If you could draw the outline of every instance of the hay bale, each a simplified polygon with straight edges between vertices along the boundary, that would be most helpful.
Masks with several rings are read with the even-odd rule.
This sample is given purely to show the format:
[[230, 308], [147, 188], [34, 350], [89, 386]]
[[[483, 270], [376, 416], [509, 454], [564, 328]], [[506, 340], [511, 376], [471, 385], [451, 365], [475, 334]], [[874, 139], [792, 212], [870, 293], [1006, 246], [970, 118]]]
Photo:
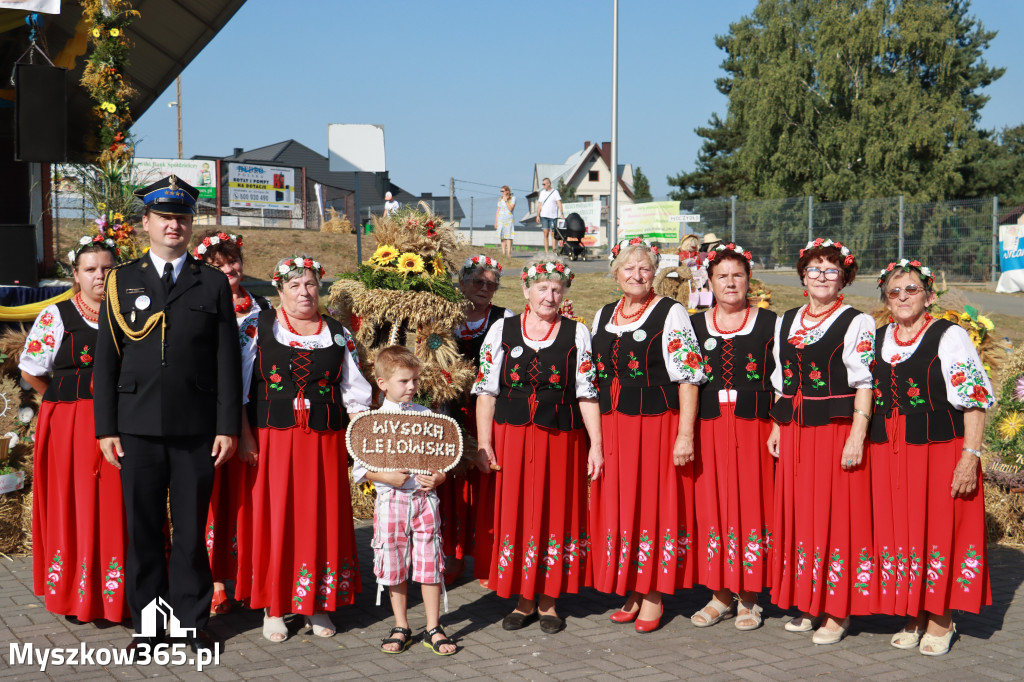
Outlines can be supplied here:
[[352, 234], [354, 231], [351, 222], [345, 214], [340, 214], [332, 207], [328, 207], [327, 211], [328, 219], [321, 224], [321, 232], [337, 234]]
[[374, 514], [374, 499], [372, 495], [364, 494], [357, 485], [353, 481], [352, 470], [349, 466], [349, 474], [350, 492], [353, 517], [360, 520], [372, 519]]
[[1011, 493], [1006, 487], [985, 481], [984, 488], [984, 493], [986, 512], [986, 526], [988, 541], [1007, 545], [1024, 546], [1024, 493]]

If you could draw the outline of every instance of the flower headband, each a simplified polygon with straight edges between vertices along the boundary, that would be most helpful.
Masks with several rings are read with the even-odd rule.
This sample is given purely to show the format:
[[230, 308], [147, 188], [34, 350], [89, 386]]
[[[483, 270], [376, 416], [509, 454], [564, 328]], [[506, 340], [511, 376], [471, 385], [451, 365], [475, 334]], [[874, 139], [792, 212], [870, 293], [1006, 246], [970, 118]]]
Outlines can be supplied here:
[[209, 248], [222, 242], [233, 242], [240, 250], [242, 247], [242, 236], [223, 232], [220, 232], [215, 235], [204, 238], [200, 244], [193, 250], [193, 256], [201, 261]]
[[282, 262], [275, 271], [272, 277], [273, 283], [279, 290], [284, 282], [299, 274], [303, 269], [308, 269], [316, 273], [319, 279], [323, 278], [325, 273], [324, 269], [319, 262], [310, 258], [301, 258], [293, 257]]
[[569, 267], [560, 262], [546, 262], [529, 266], [523, 269], [521, 278], [526, 286], [530, 286], [531, 282], [543, 277], [548, 280], [554, 275], [566, 282], [567, 286], [571, 285], [574, 275]]
[[658, 247], [653, 245], [645, 239], [637, 237], [621, 239], [611, 250], [609, 256], [609, 261], [614, 261], [618, 256], [622, 249], [634, 245], [644, 245], [655, 257], [655, 262], [657, 262], [659, 254]]
[[752, 255], [750, 251], [745, 251], [740, 246], [733, 243], [726, 244], [720, 244], [710, 251], [707, 256], [707, 261], [713, 261], [719, 252], [732, 251], [744, 257], [749, 262], [752, 260]]
[[116, 255], [120, 252], [114, 240], [110, 238], [105, 238], [101, 235], [90, 236], [86, 235], [81, 237], [78, 241], [78, 245], [67, 253], [70, 264], [74, 264], [78, 256], [82, 249], [91, 244], [101, 244]]
[[849, 248], [839, 242], [828, 239], [818, 238], [808, 242], [804, 248], [800, 250], [799, 254], [801, 258], [806, 251], [815, 248], [833, 247], [839, 250], [844, 259], [843, 263], [845, 267], [853, 264], [854, 258]]
[[917, 260], [909, 260], [904, 258], [897, 262], [890, 262], [885, 269], [881, 270], [877, 282], [879, 287], [882, 287], [886, 278], [891, 272], [897, 268], [902, 269], [905, 273], [915, 269], [919, 274], [923, 282], [933, 283], [935, 278], [930, 268], [924, 266]]
[[481, 254], [466, 259], [459, 276], [463, 277], [474, 270], [480, 268], [490, 268], [496, 270], [497, 275], [500, 277], [502, 270], [502, 265], [496, 260], [485, 255]]

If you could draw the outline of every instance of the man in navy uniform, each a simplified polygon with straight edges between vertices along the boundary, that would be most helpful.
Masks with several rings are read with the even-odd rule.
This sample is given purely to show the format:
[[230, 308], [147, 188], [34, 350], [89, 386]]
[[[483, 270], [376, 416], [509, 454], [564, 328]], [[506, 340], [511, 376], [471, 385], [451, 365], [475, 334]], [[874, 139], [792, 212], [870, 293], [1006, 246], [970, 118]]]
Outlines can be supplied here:
[[[142, 224], [151, 241], [150, 252], [109, 272], [106, 284], [106, 300], [100, 316], [94, 375], [95, 432], [105, 459], [121, 471], [128, 535], [126, 566], [126, 593], [136, 632], [143, 632], [142, 610], [158, 596], [168, 602], [182, 628], [196, 628], [187, 639], [194, 651], [215, 646], [205, 631], [214, 587], [204, 541], [204, 527], [215, 470], [234, 454], [240, 426], [241, 402], [240, 350], [230, 288], [225, 275], [188, 255], [197, 190], [173, 175], [135, 192], [146, 206]], [[169, 565], [165, 553], [165, 526], [168, 490], [173, 534]], [[133, 644], [158, 644], [163, 635], [150, 639], [137, 637]]]

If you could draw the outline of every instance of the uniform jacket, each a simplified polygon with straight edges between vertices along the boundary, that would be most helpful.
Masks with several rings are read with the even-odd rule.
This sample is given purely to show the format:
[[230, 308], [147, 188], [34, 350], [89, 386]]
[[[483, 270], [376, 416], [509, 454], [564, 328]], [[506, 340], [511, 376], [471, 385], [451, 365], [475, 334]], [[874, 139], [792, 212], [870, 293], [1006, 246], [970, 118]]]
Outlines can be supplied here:
[[166, 298], [160, 276], [148, 255], [118, 267], [107, 276], [108, 292], [112, 276], [116, 271], [118, 310], [131, 331], [140, 331], [150, 316], [164, 310], [167, 328], [162, 343], [160, 323], [144, 338], [135, 342], [125, 335], [117, 322], [112, 298], [109, 293], [100, 314], [94, 373], [94, 406], [97, 438], [124, 433], [143, 436], [238, 435], [240, 428], [241, 406], [241, 362], [237, 326], [228, 281], [222, 273], [188, 255], [177, 280]]

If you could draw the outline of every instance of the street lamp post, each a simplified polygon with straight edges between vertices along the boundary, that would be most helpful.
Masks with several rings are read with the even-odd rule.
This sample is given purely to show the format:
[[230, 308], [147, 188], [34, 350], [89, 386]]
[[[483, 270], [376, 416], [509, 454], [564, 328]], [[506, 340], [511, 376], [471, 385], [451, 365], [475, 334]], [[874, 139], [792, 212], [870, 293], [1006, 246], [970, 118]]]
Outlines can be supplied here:
[[176, 109], [177, 135], [177, 158], [183, 158], [182, 111], [181, 103], [182, 101], [181, 90], [181, 79], [180, 75], [176, 79], [176, 100], [168, 103], [168, 106]]

